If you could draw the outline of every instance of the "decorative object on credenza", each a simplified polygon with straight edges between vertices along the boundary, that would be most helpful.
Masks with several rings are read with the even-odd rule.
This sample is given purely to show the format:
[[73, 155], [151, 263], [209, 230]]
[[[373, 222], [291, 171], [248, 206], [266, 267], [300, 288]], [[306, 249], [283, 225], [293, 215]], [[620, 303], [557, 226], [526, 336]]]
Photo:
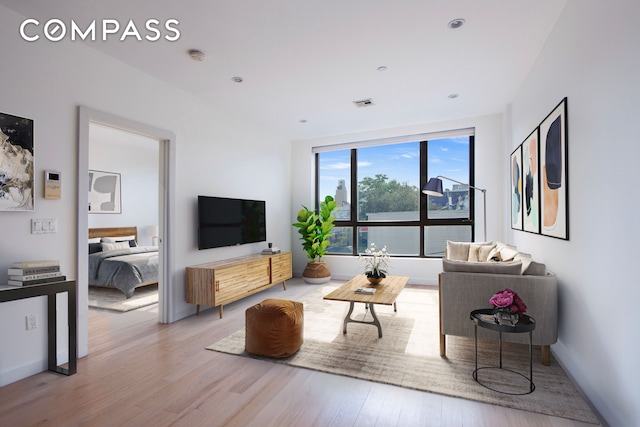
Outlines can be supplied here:
[[540, 211], [540, 190], [538, 166], [540, 160], [539, 155], [539, 128], [537, 128], [522, 142], [522, 161], [523, 183], [523, 230], [528, 232], [539, 233], [540, 229], [539, 213]]
[[34, 211], [34, 154], [33, 131], [33, 120], [0, 112], [0, 211]]
[[494, 307], [493, 312], [496, 322], [502, 325], [513, 325], [517, 324], [519, 317], [525, 313], [527, 309], [525, 304], [516, 292], [508, 288], [505, 289], [494, 294], [490, 299], [490, 304]]
[[89, 213], [100, 213], [121, 214], [121, 177], [120, 173], [107, 172], [94, 170], [89, 170], [89, 205], [88, 207]]
[[567, 148], [568, 135], [567, 116], [567, 98], [564, 98], [544, 120], [540, 125], [540, 166], [541, 188], [541, 234], [562, 239], [568, 240], [568, 171]]
[[523, 196], [522, 173], [522, 146], [518, 146], [512, 153], [510, 159], [510, 185], [511, 207], [511, 228], [518, 230], [522, 230], [523, 208]]
[[308, 283], [319, 284], [328, 282], [331, 278], [331, 274], [329, 269], [321, 258], [327, 253], [327, 249], [330, 243], [331, 231], [334, 227], [334, 222], [336, 218], [333, 213], [337, 208], [337, 204], [332, 196], [326, 196], [324, 201], [320, 203], [320, 209], [317, 213], [304, 206], [298, 213], [297, 218], [297, 222], [292, 225], [297, 228], [302, 240], [302, 245], [309, 261], [302, 275], [304, 280]]
[[376, 285], [382, 282], [382, 281], [388, 274], [390, 257], [385, 246], [384, 246], [379, 250], [377, 250], [375, 243], [371, 243], [370, 247], [365, 249], [365, 254], [359, 254], [359, 260], [363, 262], [364, 269], [364, 273], [368, 280], [372, 285]]
[[481, 191], [483, 195], [483, 217], [484, 225], [483, 229], [484, 233], [484, 241], [487, 241], [486, 212], [486, 189], [479, 188], [444, 176], [438, 176], [435, 178], [431, 178], [426, 184], [423, 188], [422, 193], [432, 196], [440, 197], [444, 196], [442, 181], [440, 178], [446, 179], [459, 184], [468, 186], [468, 187], [478, 191]]

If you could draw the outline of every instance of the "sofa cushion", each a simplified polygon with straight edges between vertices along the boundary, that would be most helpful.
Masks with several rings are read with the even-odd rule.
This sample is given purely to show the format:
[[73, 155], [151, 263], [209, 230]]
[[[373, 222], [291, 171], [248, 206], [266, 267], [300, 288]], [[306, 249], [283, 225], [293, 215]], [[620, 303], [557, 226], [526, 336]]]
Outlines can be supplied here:
[[517, 261], [497, 263], [477, 262], [460, 261], [447, 259], [443, 259], [443, 272], [457, 272], [480, 273], [502, 274], [521, 275], [522, 273], [522, 262]]
[[539, 263], [535, 261], [532, 261], [529, 265], [527, 269], [522, 273], [525, 275], [545, 276], [547, 273], [546, 265], [543, 263]]
[[463, 261], [467, 261], [469, 256], [470, 243], [466, 242], [459, 242], [447, 241], [447, 247], [446, 258], [450, 260]]

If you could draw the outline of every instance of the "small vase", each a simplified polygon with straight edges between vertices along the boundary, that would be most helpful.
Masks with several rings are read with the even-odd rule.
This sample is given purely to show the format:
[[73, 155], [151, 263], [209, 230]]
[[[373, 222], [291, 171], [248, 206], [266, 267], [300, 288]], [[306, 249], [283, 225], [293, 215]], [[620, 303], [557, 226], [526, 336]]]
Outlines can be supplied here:
[[383, 279], [382, 277], [367, 277], [367, 279], [370, 283], [372, 285], [377, 285], [381, 283]]
[[494, 314], [494, 318], [495, 318], [497, 323], [501, 325], [514, 326], [518, 323], [519, 319], [519, 318], [518, 314], [512, 313], [498, 312]]

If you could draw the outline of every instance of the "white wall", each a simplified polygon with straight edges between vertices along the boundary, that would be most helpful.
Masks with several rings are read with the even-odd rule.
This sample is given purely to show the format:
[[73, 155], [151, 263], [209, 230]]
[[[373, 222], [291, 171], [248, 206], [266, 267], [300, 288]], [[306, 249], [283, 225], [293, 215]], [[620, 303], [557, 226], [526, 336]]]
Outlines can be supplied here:
[[[495, 154], [503, 151], [503, 122], [501, 114], [477, 117], [403, 127], [356, 134], [342, 135], [318, 139], [298, 141], [292, 142], [293, 164], [291, 222], [294, 222], [301, 205], [314, 206], [314, 156], [311, 151], [312, 147], [425, 133], [475, 127], [475, 182], [478, 187], [487, 189], [487, 240], [502, 240], [503, 222], [503, 167], [500, 157]], [[440, 259], [420, 259], [394, 258], [391, 263], [392, 273], [410, 276], [410, 284], [437, 285], [437, 274], [441, 271], [442, 264]], [[361, 266], [356, 257], [327, 255], [323, 259], [329, 267], [334, 279], [349, 279], [361, 272]], [[300, 276], [308, 260], [302, 249], [297, 233], [293, 232], [292, 237], [294, 275]], [[481, 195], [475, 198], [477, 217], [476, 238], [481, 240], [483, 235], [483, 201]]]
[[89, 228], [100, 227], [113, 227], [136, 226], [138, 230], [138, 245], [152, 245], [153, 233], [149, 233], [148, 227], [158, 226], [158, 207], [159, 153], [160, 143], [156, 140], [128, 132], [96, 124], [91, 124], [90, 129], [89, 160], [89, 169], [117, 173], [121, 174], [121, 213], [117, 214], [103, 213], [88, 213], [88, 224]]
[[[86, 278], [77, 278], [77, 208], [78, 106], [82, 105], [172, 132], [176, 134], [176, 193], [174, 199], [176, 216], [173, 220], [176, 240], [165, 242], [175, 248], [172, 297], [172, 318], [177, 319], [195, 313], [195, 307], [184, 303], [184, 267], [196, 263], [259, 252], [265, 244], [256, 244], [202, 251], [197, 250], [196, 219], [196, 197], [202, 194], [261, 199], [267, 202], [267, 237], [283, 250], [290, 250], [291, 232], [289, 187], [291, 156], [289, 142], [263, 128], [229, 114], [217, 106], [199, 100], [119, 62], [106, 57], [83, 43], [66, 41], [55, 43], [44, 40], [29, 44], [19, 37], [18, 27], [25, 18], [0, 5], [0, 71], [0, 111], [33, 119], [35, 136], [36, 211], [30, 212], [0, 212], [4, 233], [0, 242], [0, 283], [6, 280], [6, 268], [15, 260], [55, 258], [60, 260], [64, 272], [79, 283], [79, 313], [79, 349], [82, 357], [88, 347], [86, 303], [87, 299]], [[0, 347], [0, 386], [46, 369], [46, 344], [44, 324], [46, 305], [41, 298], [1, 304], [0, 313], [0, 343], [13, 343]], [[44, 169], [59, 170], [63, 175], [62, 200], [44, 200], [42, 194]], [[58, 217], [58, 234], [30, 235], [30, 219], [43, 217]], [[25, 331], [25, 314], [36, 313], [42, 326], [35, 330]], [[59, 349], [65, 349], [66, 332], [60, 327]], [[61, 310], [67, 305], [60, 299], [57, 309]]]
[[559, 282], [560, 313], [559, 340], [552, 350], [607, 422], [613, 426], [631, 426], [640, 423], [640, 389], [637, 384], [640, 377], [638, 337], [633, 320], [640, 302], [640, 290], [636, 268], [640, 233], [637, 165], [640, 154], [636, 126], [640, 110], [640, 87], [638, 83], [640, 27], [637, 23], [640, 12], [640, 3], [631, 0], [625, 1], [570, 0], [512, 106], [512, 138], [503, 159], [528, 135], [563, 97], [568, 97], [568, 128], [569, 242], [520, 232], [511, 232], [518, 247], [525, 248], [557, 273]]

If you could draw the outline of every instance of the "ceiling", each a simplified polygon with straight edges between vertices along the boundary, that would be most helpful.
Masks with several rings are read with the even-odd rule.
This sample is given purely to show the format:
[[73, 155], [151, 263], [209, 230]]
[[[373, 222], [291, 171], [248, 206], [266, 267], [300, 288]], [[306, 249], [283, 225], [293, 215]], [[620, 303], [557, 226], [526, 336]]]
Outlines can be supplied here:
[[[103, 43], [101, 30], [96, 30], [98, 41], [84, 41], [90, 46], [157, 78], [265, 127], [291, 140], [313, 138], [419, 124], [502, 112], [513, 99], [535, 61], [567, 0], [317, 0], [186, 0], [180, 1], [132, 0], [0, 0], [1, 4], [23, 15], [41, 21], [39, 33], [50, 18], [60, 18], [69, 28], [73, 19], [82, 30], [96, 19], [99, 29], [103, 19], [116, 19], [121, 25], [121, 31]], [[160, 20], [161, 38], [157, 41], [138, 41], [132, 36], [120, 42], [125, 26], [132, 19], [142, 37], [154, 35], [145, 29], [145, 22], [152, 18]], [[173, 35], [161, 26], [168, 19], [178, 19], [179, 40], [170, 42], [163, 37]], [[187, 52], [191, 49], [201, 50], [206, 56], [203, 62], [192, 61]], [[352, 101], [371, 98], [374, 105], [358, 109]], [[446, 24], [459, 17], [465, 20], [463, 27], [453, 30]], [[231, 77], [242, 77], [243, 83], [233, 82]], [[387, 71], [377, 71], [383, 65]]]

